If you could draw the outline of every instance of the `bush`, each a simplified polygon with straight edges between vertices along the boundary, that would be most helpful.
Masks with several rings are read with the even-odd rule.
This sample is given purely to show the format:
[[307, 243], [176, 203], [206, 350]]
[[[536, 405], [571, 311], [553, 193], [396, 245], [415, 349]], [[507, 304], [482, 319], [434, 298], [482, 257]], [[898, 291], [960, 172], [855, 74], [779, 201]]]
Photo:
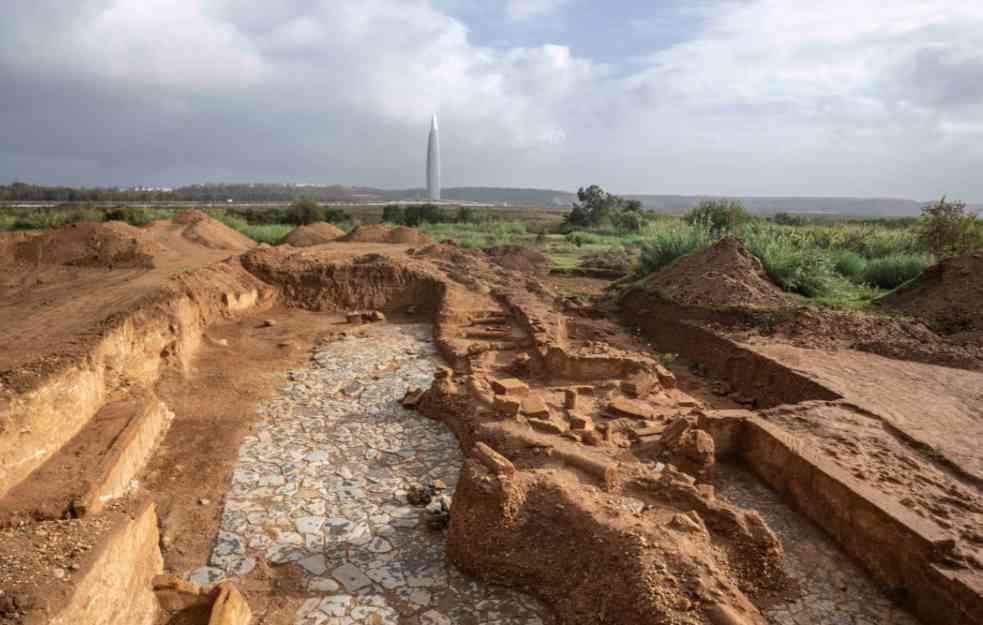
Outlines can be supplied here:
[[425, 224], [447, 223], [449, 220], [443, 209], [436, 205], [427, 203], [428, 204], [420, 204], [410, 205], [405, 208], [403, 223], [408, 226], [414, 227]]
[[958, 255], [977, 247], [983, 246], [983, 225], [978, 222], [976, 214], [966, 210], [966, 205], [961, 202], [948, 202], [944, 196], [936, 203], [923, 209], [918, 231], [919, 240], [927, 251], [939, 257]]
[[387, 205], [383, 208], [382, 223], [401, 224], [405, 223], [405, 212], [402, 206], [396, 205]]
[[863, 274], [864, 282], [883, 289], [893, 289], [921, 274], [927, 267], [933, 264], [934, 260], [931, 256], [923, 254], [896, 254], [869, 261]]
[[704, 200], [687, 214], [686, 219], [687, 223], [704, 227], [717, 234], [732, 231], [738, 226], [750, 220], [750, 218], [740, 202], [729, 200]]
[[107, 221], [123, 221], [134, 226], [142, 226], [150, 223], [153, 219], [153, 214], [147, 209], [140, 207], [117, 207], [106, 211], [104, 219]]
[[851, 250], [838, 250], [832, 253], [833, 266], [835, 271], [841, 275], [855, 282], [861, 282], [867, 265], [866, 259], [859, 254]]
[[312, 199], [304, 199], [294, 202], [288, 209], [283, 221], [296, 225], [306, 225], [319, 222], [336, 223], [350, 221], [351, 217], [347, 213], [340, 209], [322, 206]]
[[764, 226], [756, 227], [752, 224], [742, 230], [740, 237], [749, 251], [759, 259], [770, 278], [784, 290], [801, 294], [807, 297], [817, 297], [829, 292], [834, 272], [832, 260], [827, 252], [810, 245], [804, 245], [796, 239], [787, 235], [780, 229], [774, 226], [768, 227]]
[[792, 214], [785, 212], [778, 212], [772, 218], [773, 222], [780, 225], [797, 226], [801, 226], [805, 224], [806, 220], [803, 216]]
[[642, 244], [640, 263], [643, 272], [648, 273], [656, 271], [682, 257], [704, 249], [712, 244], [715, 238], [709, 229], [696, 226], [685, 226], [657, 231], [654, 236]]

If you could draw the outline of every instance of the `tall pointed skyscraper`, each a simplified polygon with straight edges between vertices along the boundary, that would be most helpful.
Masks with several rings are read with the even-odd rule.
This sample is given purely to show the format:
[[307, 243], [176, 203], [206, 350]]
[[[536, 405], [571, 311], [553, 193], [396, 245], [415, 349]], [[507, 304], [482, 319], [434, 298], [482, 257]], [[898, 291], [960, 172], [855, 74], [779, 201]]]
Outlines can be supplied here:
[[438, 122], [435, 114], [432, 119], [432, 124], [429, 134], [427, 160], [427, 187], [429, 200], [436, 201], [441, 199], [441, 166]]

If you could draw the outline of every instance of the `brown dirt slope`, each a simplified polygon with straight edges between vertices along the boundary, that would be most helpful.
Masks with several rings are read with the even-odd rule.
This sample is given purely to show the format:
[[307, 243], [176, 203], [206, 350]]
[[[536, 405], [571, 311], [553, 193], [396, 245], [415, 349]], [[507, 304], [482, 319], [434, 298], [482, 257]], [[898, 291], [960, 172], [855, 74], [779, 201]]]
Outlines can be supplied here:
[[257, 246], [254, 241], [230, 227], [212, 218], [204, 212], [196, 210], [190, 210], [180, 213], [175, 217], [174, 222], [187, 225], [183, 232], [184, 237], [198, 244], [210, 248], [242, 252]]
[[491, 261], [505, 268], [531, 274], [546, 275], [549, 271], [551, 263], [549, 258], [536, 250], [514, 245], [505, 245], [486, 249], [485, 252]]
[[983, 249], [945, 260], [929, 268], [918, 278], [880, 299], [879, 303], [886, 308], [924, 319], [948, 333], [969, 332], [983, 332]]
[[344, 231], [330, 223], [319, 222], [311, 224], [299, 226], [282, 238], [278, 243], [280, 245], [290, 245], [296, 247], [307, 247], [321, 244], [336, 240], [346, 234]]
[[725, 237], [706, 250], [683, 258], [658, 271], [647, 280], [647, 286], [673, 302], [684, 305], [711, 307], [739, 307], [776, 308], [788, 306], [788, 301], [780, 288], [770, 281], [761, 264], [735, 237]]
[[112, 268], [154, 268], [154, 257], [162, 251], [161, 247], [147, 237], [144, 231], [122, 222], [82, 222], [46, 232], [42, 234], [16, 243], [15, 260], [25, 263]]
[[371, 224], [358, 227], [338, 240], [348, 242], [375, 243], [390, 243], [414, 245], [427, 245], [433, 242], [428, 236], [412, 228], [401, 226], [391, 229], [381, 224]]

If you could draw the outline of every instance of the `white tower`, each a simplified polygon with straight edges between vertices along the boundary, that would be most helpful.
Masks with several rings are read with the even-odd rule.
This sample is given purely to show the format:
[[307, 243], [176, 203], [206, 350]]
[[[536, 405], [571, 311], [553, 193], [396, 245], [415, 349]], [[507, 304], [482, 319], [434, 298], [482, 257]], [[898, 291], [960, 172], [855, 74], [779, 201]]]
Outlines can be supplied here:
[[427, 188], [429, 200], [438, 201], [441, 199], [441, 167], [438, 122], [435, 114], [432, 119], [432, 125], [429, 133], [427, 159]]

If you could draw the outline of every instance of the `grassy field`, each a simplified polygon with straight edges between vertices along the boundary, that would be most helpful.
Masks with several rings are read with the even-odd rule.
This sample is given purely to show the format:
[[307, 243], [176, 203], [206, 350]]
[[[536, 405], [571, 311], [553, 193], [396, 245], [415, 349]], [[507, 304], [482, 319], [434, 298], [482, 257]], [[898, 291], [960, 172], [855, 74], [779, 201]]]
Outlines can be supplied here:
[[[824, 218], [790, 224], [755, 218], [725, 232], [741, 239], [760, 260], [770, 277], [785, 290], [824, 304], [852, 308], [862, 307], [877, 295], [915, 277], [937, 260], [921, 244], [915, 219], [868, 220]], [[565, 231], [562, 224], [564, 211], [557, 209], [522, 210], [510, 209], [479, 209], [473, 222], [424, 224], [419, 227], [436, 241], [450, 240], [463, 247], [478, 248], [509, 244], [535, 247], [550, 257], [556, 268], [572, 268], [595, 262], [598, 258], [619, 257], [637, 275], [653, 272], [681, 257], [702, 250], [724, 235], [703, 225], [690, 224], [680, 217], [648, 214], [639, 232], [628, 233], [602, 229]], [[0, 229], [44, 229], [84, 220], [122, 220], [141, 227], [153, 220], [172, 218], [177, 208], [118, 207], [114, 208], [72, 207], [38, 208], [0, 208]], [[258, 223], [256, 206], [245, 209], [206, 208], [209, 214], [258, 242], [274, 244], [296, 226], [283, 223]], [[340, 206], [348, 221], [336, 224], [349, 231], [357, 223], [376, 223], [382, 218], [382, 206]]]

